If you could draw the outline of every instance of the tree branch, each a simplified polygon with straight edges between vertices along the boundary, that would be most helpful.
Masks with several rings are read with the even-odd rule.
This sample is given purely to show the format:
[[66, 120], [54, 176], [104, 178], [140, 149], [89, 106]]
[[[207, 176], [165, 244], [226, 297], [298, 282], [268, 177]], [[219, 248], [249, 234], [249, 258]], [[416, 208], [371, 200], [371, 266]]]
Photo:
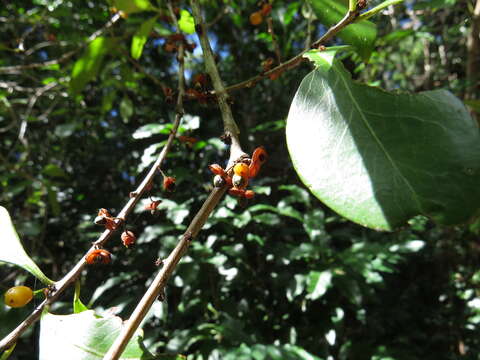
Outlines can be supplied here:
[[[222, 187], [214, 189], [204, 203], [190, 224], [177, 245], [167, 258], [163, 262], [163, 266], [146, 292], [117, 338], [103, 359], [108, 360], [115, 360], [119, 359], [126, 346], [157, 297], [162, 293], [174, 269], [186, 251], [192, 239], [197, 235], [212, 212], [226, 191], [226, 184]], [[191, 5], [204, 56], [206, 68], [214, 86], [222, 115], [225, 133], [231, 139], [231, 143], [229, 163], [232, 163], [239, 158], [247, 155], [242, 151], [238, 137], [239, 131], [232, 114], [228, 101], [224, 86], [215, 63], [213, 55], [206, 32], [207, 28], [201, 16], [199, 4], [193, 0]], [[183, 105], [182, 101], [184, 92], [183, 75], [183, 43], [179, 49], [179, 91], [177, 103], [177, 114], [183, 114]], [[177, 29], [180, 29], [170, 1], [168, 5], [172, 19]]]
[[233, 164], [234, 161], [242, 157], [247, 156], [242, 150], [239, 139], [239, 130], [234, 118], [229, 104], [228, 103], [228, 95], [215, 62], [213, 52], [211, 48], [207, 33], [207, 27], [202, 16], [198, 1], [192, 0], [191, 4], [193, 16], [195, 20], [197, 34], [199, 38], [203, 53], [205, 64], [205, 68], [211, 79], [214, 87], [223, 120], [225, 135], [231, 139], [231, 143], [229, 165]]
[[[103, 358], [105, 360], [115, 360], [119, 359], [125, 348], [156, 299], [162, 292], [168, 280], [174, 269], [187, 249], [192, 238], [197, 235], [209, 215], [218, 202], [226, 189], [222, 191], [214, 191], [207, 199], [197, 215], [187, 229], [180, 241], [164, 262], [162, 267], [131, 315], [122, 328], [119, 335]], [[185, 91], [184, 68], [184, 44], [180, 43], [178, 50], [178, 94], [176, 108], [176, 114], [174, 126], [175, 133], [171, 134], [169, 140], [173, 140], [181, 119], [184, 113], [183, 103], [183, 99]], [[171, 18], [178, 31], [180, 30], [171, 2], [167, 3]], [[195, 220], [200, 217], [203, 221]]]
[[[255, 86], [257, 83], [273, 74], [281, 73], [297, 66], [304, 60], [303, 55], [311, 49], [306, 49], [295, 56], [275, 67], [268, 71], [241, 82], [227, 87], [224, 90], [229, 93], [244, 88], [249, 88]], [[347, 26], [357, 21], [359, 12], [358, 9], [352, 12], [350, 10], [338, 23], [333, 26], [321, 37], [312, 44], [311, 48], [316, 48], [324, 44], [335, 36], [340, 31]]]

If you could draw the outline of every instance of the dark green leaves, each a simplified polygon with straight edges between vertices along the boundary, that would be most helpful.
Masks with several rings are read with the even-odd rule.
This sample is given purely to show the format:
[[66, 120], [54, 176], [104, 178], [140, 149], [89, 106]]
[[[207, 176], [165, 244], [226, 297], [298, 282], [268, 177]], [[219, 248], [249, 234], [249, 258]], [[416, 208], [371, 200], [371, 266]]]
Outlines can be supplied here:
[[71, 76], [70, 87], [71, 90], [75, 95], [82, 91], [85, 85], [96, 77], [100, 68], [103, 59], [108, 52], [112, 47], [114, 43], [113, 38], [99, 37], [90, 43], [82, 57], [76, 61], [73, 67]]
[[[376, 25], [369, 21], [364, 20], [348, 26], [339, 32], [338, 36], [346, 43], [354, 46], [359, 55], [366, 61], [369, 59], [376, 37]], [[348, 1], [328, 0], [310, 0], [314, 13], [323, 25], [330, 27], [338, 23], [348, 12]]]
[[318, 57], [316, 61], [318, 68], [307, 76], [301, 84], [291, 106], [287, 124], [287, 140], [290, 154], [297, 172], [307, 187], [321, 200], [340, 214], [360, 224], [377, 229], [391, 230], [403, 225], [414, 215], [423, 214], [443, 224], [453, 224], [466, 221], [478, 211], [480, 196], [480, 138], [478, 129], [462, 103], [450, 93], [443, 90], [424, 92], [417, 95], [392, 93], [353, 82], [341, 64], [336, 61], [330, 62]]

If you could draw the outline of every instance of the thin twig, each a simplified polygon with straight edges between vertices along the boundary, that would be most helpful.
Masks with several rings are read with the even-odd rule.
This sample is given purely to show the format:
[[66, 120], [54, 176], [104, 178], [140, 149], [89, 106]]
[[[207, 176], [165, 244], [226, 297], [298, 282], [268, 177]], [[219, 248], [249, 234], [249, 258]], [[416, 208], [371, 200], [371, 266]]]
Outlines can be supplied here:
[[[119, 335], [103, 358], [105, 360], [115, 360], [119, 359], [125, 348], [156, 299], [163, 290], [171, 274], [189, 245], [191, 238], [198, 233], [211, 212], [220, 199], [223, 192], [219, 196], [213, 197], [214, 202], [212, 206], [208, 206], [209, 211], [206, 215], [201, 217], [206, 219], [193, 228], [191, 224], [175, 248], [164, 262], [164, 265], [157, 275], [152, 283], [121, 330]], [[163, 150], [167, 151], [174, 139], [179, 125], [184, 113], [183, 102], [183, 97], [185, 92], [184, 65], [184, 44], [180, 43], [178, 50], [178, 95], [176, 107], [176, 114], [174, 124], [174, 129], [170, 135], [166, 146]], [[171, 2], [167, 3], [172, 20], [178, 30], [179, 27]], [[205, 204], [213, 201], [211, 195], [200, 210], [199, 214], [205, 213]], [[163, 174], [162, 169], [158, 167], [159, 171]], [[192, 222], [194, 222], [198, 215], [197, 215]]]
[[194, 218], [174, 249], [164, 261], [162, 267], [135, 309], [112, 346], [102, 360], [116, 360], [120, 357], [129, 341], [144, 318], [154, 302], [163, 291], [173, 271], [183, 255], [184, 255], [192, 239], [196, 237], [211, 213], [221, 199], [225, 192], [226, 187], [214, 189], [204, 203]]
[[305, 51], [307, 51], [312, 48], [311, 47], [312, 31], [313, 14], [313, 10], [311, 6], [309, 1], [306, 1], [306, 8], [308, 13], [307, 24], [307, 31], [306, 29], [307, 34], [305, 42]]
[[[34, 94], [30, 98], [28, 104], [27, 110], [25, 114], [21, 123], [18, 138], [27, 148], [27, 143], [25, 137], [26, 132], [28, 123], [28, 119], [30, 116], [34, 106], [38, 99], [45, 93], [59, 85], [59, 82], [52, 82], [42, 87], [37, 89]], [[65, 79], [59, 79], [60, 82]]]
[[101, 35], [121, 18], [119, 14], [117, 13], [112, 16], [112, 17], [102, 28], [96, 31], [91, 35], [88, 38], [83, 44], [75, 49], [64, 54], [59, 58], [38, 63], [34, 63], [21, 65], [10, 66], [0, 67], [0, 73], [11, 74], [19, 74], [26, 70], [45, 67], [53, 65], [61, 64], [67, 61], [71, 58], [78, 52], [87, 46], [91, 42]]
[[[244, 88], [249, 88], [255, 86], [255, 84], [275, 73], [276, 74], [298, 66], [303, 60], [303, 55], [310, 49], [308, 49], [301, 52], [295, 56], [268, 71], [236, 84], [226, 87], [225, 91], [229, 93]], [[340, 31], [347, 26], [355, 22], [358, 14], [358, 10], [356, 11], [347, 13], [344, 18], [335, 25], [328, 29], [326, 33], [312, 44], [312, 49], [324, 44], [336, 35]]]
[[46, 41], [44, 42], [38, 43], [29, 49], [24, 52], [24, 55], [28, 57], [38, 50], [47, 47], [60, 45], [58, 46], [66, 46], [69, 44], [65, 41], [59, 41], [61, 42], [53, 41]]
[[139, 62], [132, 58], [128, 52], [123, 49], [119, 49], [122, 53], [133, 66], [147, 77], [155, 84], [161, 88], [162, 90], [166, 88], [168, 87], [160, 80], [154, 76], [148, 73], [145, 69]]
[[273, 20], [271, 16], [268, 16], [267, 20], [268, 28], [268, 33], [270, 34], [272, 42], [277, 59], [277, 60], [280, 65], [282, 61], [280, 49], [275, 32], [274, 34]]
[[206, 24], [207, 28], [209, 28], [216, 24], [217, 22], [221, 20], [223, 16], [225, 16], [228, 12], [228, 6], [229, 5], [225, 4], [220, 11], [218, 11], [217, 15], [213, 20]]

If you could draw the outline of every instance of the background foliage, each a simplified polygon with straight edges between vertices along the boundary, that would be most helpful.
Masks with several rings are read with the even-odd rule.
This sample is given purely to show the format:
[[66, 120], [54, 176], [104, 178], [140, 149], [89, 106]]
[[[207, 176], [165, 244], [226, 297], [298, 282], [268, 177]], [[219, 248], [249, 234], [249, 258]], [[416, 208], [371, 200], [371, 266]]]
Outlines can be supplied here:
[[[376, 232], [346, 221], [323, 205], [302, 186], [290, 163], [284, 136], [285, 121], [293, 95], [312, 65], [306, 63], [273, 81], [265, 80], [253, 88], [232, 92], [233, 109], [247, 152], [262, 144], [272, 156], [253, 185], [258, 197], [245, 206], [226, 196], [177, 268], [169, 284], [165, 303], [157, 302], [144, 326], [146, 346], [155, 353], [188, 355], [189, 359], [455, 359], [476, 359], [480, 350], [479, 254], [478, 224], [445, 228], [420, 217], [411, 220], [409, 228], [391, 233]], [[60, 58], [65, 52], [76, 51], [72, 57], [59, 64], [0, 75], [0, 164], [1, 202], [9, 211], [26, 249], [50, 279], [58, 279], [68, 271], [100, 233], [93, 220], [99, 207], [117, 213], [167, 138], [175, 109], [165, 99], [158, 80], [175, 89], [176, 79], [175, 54], [164, 51], [165, 37], [173, 30], [167, 22], [156, 22], [138, 61], [130, 57], [132, 38], [153, 13], [135, 12], [106, 31], [110, 44], [101, 48], [98, 63], [78, 65], [84, 53], [95, 51], [95, 42], [84, 49], [77, 49], [112, 16], [108, 2], [38, 0], [3, 2], [0, 12], [0, 66], [36, 63]], [[212, 181], [206, 165], [225, 162], [228, 152], [218, 138], [222, 131], [220, 115], [215, 106], [188, 101], [181, 133], [200, 139], [193, 147], [177, 142], [163, 169], [177, 177], [178, 190], [166, 199], [157, 183], [151, 195], [164, 198], [157, 218], [139, 210], [128, 224], [139, 236], [136, 248], [125, 249], [118, 238], [107, 245], [115, 257], [112, 265], [96, 268], [83, 275], [81, 299], [99, 313], [116, 312], [126, 319], [155, 273], [154, 261], [167, 255], [208, 193]], [[414, 1], [389, 9], [373, 19], [378, 27], [377, 44], [368, 64], [350, 52], [341, 59], [354, 78], [389, 89], [418, 91], [446, 88], [463, 99], [468, 84], [465, 71], [466, 41], [474, 2], [462, 0]], [[254, 0], [204, 2], [207, 19], [214, 22], [210, 33], [224, 83], [231, 85], [261, 72], [261, 61], [276, 55], [265, 24], [255, 27], [249, 24], [249, 15], [258, 9]], [[303, 50], [308, 29], [308, 9], [302, 1], [274, 2], [273, 19], [283, 61]], [[36, 285], [33, 278], [21, 269], [2, 266], [1, 292], [15, 284]], [[0, 337], [6, 335], [31, 309], [0, 308]], [[31, 349], [38, 347], [37, 327], [22, 336], [12, 359], [36, 359]], [[192, 76], [204, 70], [199, 45], [186, 60], [189, 88]], [[72, 291], [50, 309], [58, 314], [71, 312]], [[91, 78], [75, 77], [77, 66], [90, 66]], [[311, 24], [313, 40], [326, 30], [316, 19]], [[196, 42], [196, 35], [188, 35], [189, 42]]]

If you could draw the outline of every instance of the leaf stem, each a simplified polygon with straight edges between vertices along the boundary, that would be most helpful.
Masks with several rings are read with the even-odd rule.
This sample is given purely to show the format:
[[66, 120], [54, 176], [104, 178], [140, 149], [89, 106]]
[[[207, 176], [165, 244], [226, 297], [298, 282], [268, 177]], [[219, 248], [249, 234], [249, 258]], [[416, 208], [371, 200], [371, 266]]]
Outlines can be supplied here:
[[389, 6], [398, 4], [404, 1], [405, 0], [387, 0], [375, 7], [363, 13], [358, 16], [357, 21], [366, 20], [378, 13], [384, 9]]
[[349, 12], [353, 12], [356, 11], [357, 7], [357, 0], [349, 0]]

